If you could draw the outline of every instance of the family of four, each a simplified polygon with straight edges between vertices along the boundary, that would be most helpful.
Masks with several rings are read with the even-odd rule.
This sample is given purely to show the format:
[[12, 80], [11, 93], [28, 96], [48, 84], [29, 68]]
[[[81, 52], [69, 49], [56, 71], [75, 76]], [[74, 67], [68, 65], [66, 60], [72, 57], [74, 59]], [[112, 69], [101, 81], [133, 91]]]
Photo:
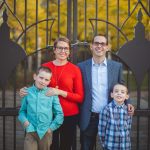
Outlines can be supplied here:
[[134, 108], [127, 100], [129, 96], [128, 91], [125, 85], [123, 85], [122, 64], [108, 59], [106, 57], [106, 53], [108, 50], [108, 42], [105, 36], [101, 35], [97, 35], [93, 39], [90, 47], [93, 57], [90, 59], [75, 65], [69, 62], [68, 58], [70, 54], [71, 45], [69, 39], [62, 37], [57, 39], [54, 43], [53, 49], [55, 56], [55, 60], [42, 64], [42, 65], [33, 76], [34, 82], [33, 86], [27, 88], [25, 87], [20, 90], [20, 96], [23, 96], [18, 118], [23, 125], [26, 131], [26, 135], [24, 143], [24, 150], [70, 150], [75, 149], [76, 133], [76, 128], [79, 123], [80, 133], [81, 150], [93, 150], [96, 140], [97, 133], [99, 134], [101, 146], [106, 150], [131, 150], [130, 134], [131, 124], [131, 119], [134, 112]]

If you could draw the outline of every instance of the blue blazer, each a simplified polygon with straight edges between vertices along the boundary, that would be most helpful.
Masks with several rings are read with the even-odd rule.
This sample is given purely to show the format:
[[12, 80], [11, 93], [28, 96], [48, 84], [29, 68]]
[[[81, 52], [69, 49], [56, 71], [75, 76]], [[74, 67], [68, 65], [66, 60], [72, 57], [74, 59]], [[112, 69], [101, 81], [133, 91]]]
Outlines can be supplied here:
[[[82, 75], [84, 87], [84, 100], [80, 107], [80, 118], [79, 122], [80, 128], [81, 131], [85, 131], [88, 126], [90, 120], [92, 105], [92, 74], [91, 76], [92, 70], [92, 59], [88, 59], [88, 60], [82, 62], [77, 65], [80, 67], [80, 68]], [[122, 72], [122, 64], [118, 62], [111, 60], [107, 60], [108, 78], [108, 104], [111, 100], [110, 95], [110, 93], [113, 87], [116, 83], [124, 83]]]

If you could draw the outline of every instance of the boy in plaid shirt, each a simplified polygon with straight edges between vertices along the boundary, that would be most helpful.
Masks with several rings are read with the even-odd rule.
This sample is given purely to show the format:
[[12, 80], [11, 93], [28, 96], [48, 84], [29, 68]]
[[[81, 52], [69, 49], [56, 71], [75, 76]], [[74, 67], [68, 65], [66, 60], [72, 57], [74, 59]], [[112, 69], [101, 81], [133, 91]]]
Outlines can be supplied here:
[[99, 125], [99, 132], [98, 132], [102, 146], [104, 150], [131, 150], [130, 132], [131, 128], [132, 116], [131, 117], [128, 113], [127, 107], [124, 102], [126, 100], [129, 98], [127, 87], [121, 84], [116, 84], [113, 89], [113, 91], [111, 94], [112, 99], [113, 97], [113, 101], [111, 102], [106, 106], [105, 107], [100, 114]]

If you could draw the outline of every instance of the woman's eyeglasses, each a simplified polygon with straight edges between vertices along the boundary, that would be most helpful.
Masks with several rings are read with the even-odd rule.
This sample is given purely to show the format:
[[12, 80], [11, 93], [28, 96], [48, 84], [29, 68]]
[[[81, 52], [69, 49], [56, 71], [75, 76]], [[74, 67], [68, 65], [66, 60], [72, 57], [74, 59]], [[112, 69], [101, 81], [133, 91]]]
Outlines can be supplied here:
[[56, 47], [56, 48], [58, 52], [62, 52], [64, 49], [64, 52], [69, 52], [69, 47], [64, 47], [58, 46], [60, 47]]

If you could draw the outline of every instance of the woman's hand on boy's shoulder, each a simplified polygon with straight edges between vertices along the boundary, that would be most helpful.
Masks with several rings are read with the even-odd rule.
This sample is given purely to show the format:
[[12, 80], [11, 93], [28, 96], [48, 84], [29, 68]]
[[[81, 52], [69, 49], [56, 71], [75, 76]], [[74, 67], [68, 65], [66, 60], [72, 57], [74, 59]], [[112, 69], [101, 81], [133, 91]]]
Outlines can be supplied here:
[[20, 89], [19, 93], [20, 97], [23, 97], [27, 95], [28, 94], [27, 89], [27, 87], [24, 87]]
[[46, 96], [54, 96], [59, 95], [59, 89], [55, 88], [49, 88], [47, 92], [46, 91]]
[[66, 96], [67, 98], [67, 92], [59, 89], [57, 88], [49, 88], [47, 92], [46, 91], [46, 96], [59, 96], [59, 95], [65, 98]]

